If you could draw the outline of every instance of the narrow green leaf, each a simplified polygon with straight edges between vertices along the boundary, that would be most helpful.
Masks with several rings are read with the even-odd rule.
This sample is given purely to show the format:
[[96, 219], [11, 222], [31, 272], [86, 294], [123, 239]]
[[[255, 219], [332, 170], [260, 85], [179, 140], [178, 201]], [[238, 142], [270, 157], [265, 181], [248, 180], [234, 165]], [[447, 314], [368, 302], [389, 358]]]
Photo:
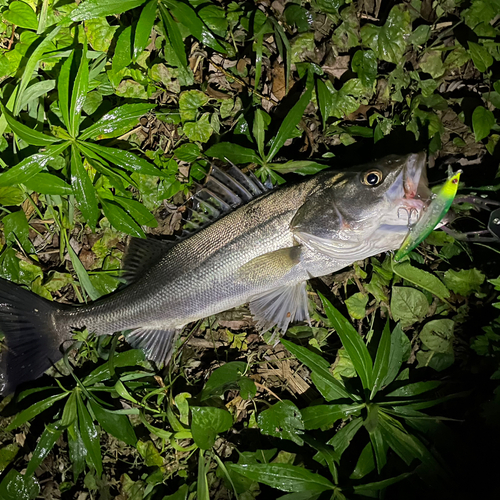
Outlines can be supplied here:
[[261, 158], [265, 159], [264, 146], [265, 130], [264, 111], [259, 109], [255, 110], [255, 115], [253, 129], [253, 134], [255, 138], [257, 145], [258, 150]]
[[96, 402], [89, 400], [90, 405], [96, 419], [99, 424], [105, 431], [131, 446], [135, 446], [137, 439], [133, 428], [127, 415], [119, 414], [104, 408]]
[[251, 149], [240, 146], [239, 145], [227, 142], [221, 142], [209, 148], [206, 152], [207, 156], [218, 158], [222, 160], [228, 159], [235, 164], [244, 164], [253, 163], [261, 165], [262, 161], [256, 153]]
[[377, 350], [373, 371], [373, 388], [371, 392], [370, 399], [374, 397], [386, 379], [389, 368], [389, 362], [391, 350], [391, 335], [389, 322], [387, 319]]
[[363, 449], [357, 462], [354, 470], [349, 477], [350, 479], [354, 479], [356, 480], [361, 479], [371, 472], [375, 469], [375, 464], [373, 451], [371, 443], [367, 443], [367, 444]]
[[159, 177], [166, 175], [146, 160], [128, 151], [118, 149], [114, 148], [106, 147], [91, 143], [85, 143], [85, 146], [89, 149], [110, 162], [118, 166], [130, 171], [148, 175], [161, 176]]
[[36, 146], [46, 146], [61, 141], [61, 139], [41, 133], [19, 122], [13, 118], [3, 105], [0, 104], [0, 108], [6, 119], [8, 124], [12, 131], [29, 144]]
[[137, 223], [117, 204], [112, 201], [108, 201], [101, 198], [101, 203], [104, 214], [111, 224], [117, 229], [127, 234], [140, 238], [145, 238], [145, 234]]
[[156, 17], [156, 12], [158, 4], [157, 0], [148, 0], [144, 5], [135, 28], [133, 48], [133, 59], [135, 61], [145, 48], [147, 46]]
[[60, 422], [55, 422], [57, 423], [48, 424], [38, 442], [26, 470], [26, 476], [32, 476], [52, 449], [58, 439], [61, 435], [64, 429]]
[[77, 52], [80, 57], [80, 62], [77, 74], [72, 89], [69, 113], [69, 126], [68, 131], [72, 137], [77, 137], [79, 131], [81, 112], [88, 92], [89, 74], [89, 68], [87, 56], [87, 46], [84, 42], [84, 50]]
[[60, 31], [61, 27], [57, 26], [45, 37], [32, 53], [28, 60], [24, 69], [23, 74], [16, 97], [13, 112], [13, 116], [18, 116], [21, 109], [21, 103], [24, 99], [23, 95], [27, 87], [33, 76], [33, 72], [37, 69], [39, 63], [44, 53], [49, 50], [52, 41]]
[[410, 476], [413, 472], [401, 474], [395, 477], [389, 478], [381, 481], [368, 483], [353, 486], [353, 489], [356, 494], [361, 495], [368, 496], [374, 498], [374, 492], [377, 491], [386, 489], [387, 487], [400, 481]]
[[26, 253], [35, 253], [35, 249], [29, 237], [30, 227], [24, 210], [20, 210], [9, 214], [2, 218], [3, 226], [3, 232], [7, 242], [15, 243], [18, 242]]
[[20, 102], [20, 109], [23, 109], [27, 104], [44, 95], [54, 89], [56, 84], [55, 80], [46, 79], [35, 83], [26, 88], [22, 98]]
[[326, 121], [329, 117], [333, 108], [333, 96], [334, 90], [332, 86], [327, 84], [322, 80], [318, 78], [316, 83], [317, 89], [318, 103], [321, 114], [323, 128], [327, 127], [326, 126]]
[[77, 8], [73, 10], [70, 16], [73, 21], [77, 22], [102, 17], [120, 14], [144, 4], [145, 0], [108, 0], [104, 1], [98, 0], [86, 0], [81, 2]]
[[292, 108], [286, 116], [281, 125], [276, 136], [273, 140], [266, 161], [271, 162], [274, 157], [285, 143], [287, 139], [291, 138], [292, 133], [302, 118], [305, 110], [311, 99], [314, 86], [313, 71], [309, 69], [306, 81], [305, 90], [303, 94], [298, 101]]
[[17, 428], [21, 425], [30, 420], [47, 409], [52, 407], [56, 402], [68, 396], [70, 393], [59, 393], [61, 394], [52, 395], [45, 399], [36, 402], [26, 409], [18, 413], [7, 427], [6, 430], [8, 432]]
[[71, 184], [75, 197], [83, 216], [92, 229], [96, 227], [96, 226], [99, 215], [99, 211], [97, 203], [95, 190], [87, 172], [84, 167], [81, 159], [80, 152], [72, 144], [71, 153]]
[[301, 411], [304, 427], [307, 430], [315, 429], [333, 424], [338, 420], [346, 418], [351, 415], [359, 415], [361, 410], [366, 405], [362, 404], [354, 404], [350, 405], [322, 405], [310, 406], [303, 409]]
[[[133, 349], [120, 353], [114, 354], [112, 361], [114, 368], [125, 367], [135, 367], [145, 360], [145, 353], [140, 349]], [[109, 361], [94, 369], [83, 381], [84, 386], [88, 387], [110, 379], [111, 375], [111, 363]]]
[[360, 378], [365, 389], [372, 389], [373, 383], [373, 364], [368, 350], [364, 342], [349, 321], [321, 294], [319, 294], [328, 318], [339, 336], [352, 362], [354, 367]]
[[87, 450], [81, 436], [78, 424], [78, 419], [75, 419], [67, 434], [68, 440], [69, 455], [73, 468], [73, 473], [75, 480], [82, 473], [85, 467], [85, 462], [87, 455]]
[[341, 383], [333, 377], [329, 371], [329, 363], [320, 356], [303, 347], [295, 345], [291, 342], [281, 338], [281, 342], [285, 347], [285, 348], [300, 360], [304, 364], [315, 373], [319, 374], [328, 384], [337, 396], [339, 398], [347, 398], [351, 399], [351, 395], [347, 392]]
[[18, 164], [6, 171], [0, 174], [0, 186], [9, 186], [22, 183], [26, 181], [35, 175], [48, 164], [48, 162], [54, 159], [70, 145], [67, 141], [63, 143], [46, 147], [45, 153], [35, 154], [23, 160]]
[[112, 62], [112, 68], [113, 72], [117, 73], [123, 69], [131, 64], [132, 60], [132, 37], [133, 33], [131, 25], [125, 27], [118, 37]]
[[325, 164], [321, 164], [313, 161], [307, 160], [301, 160], [295, 161], [291, 160], [283, 164], [277, 164], [273, 163], [268, 165], [272, 170], [281, 174], [292, 173], [303, 175], [313, 175], [322, 170], [330, 167], [330, 165]]
[[71, 186], [57, 176], [47, 173], [42, 172], [35, 175], [23, 183], [27, 188], [41, 194], [60, 195], [67, 195], [73, 193]]
[[403, 346], [402, 341], [405, 335], [399, 323], [398, 323], [391, 334], [391, 338], [390, 353], [389, 357], [386, 377], [382, 382], [380, 386], [383, 387], [391, 383], [396, 377], [399, 372], [403, 359]]
[[410, 397], [418, 395], [427, 392], [436, 388], [441, 385], [441, 381], [424, 381], [422, 382], [410, 383], [395, 390], [385, 395], [388, 397]]
[[227, 53], [226, 49], [218, 42], [214, 35], [201, 19], [193, 8], [189, 4], [174, 0], [163, 0], [163, 4], [169, 8], [177, 20], [187, 28], [192, 35], [205, 45], [206, 45], [218, 52], [223, 54]]
[[98, 431], [79, 393], [78, 394], [77, 402], [78, 408], [79, 431], [87, 452], [86, 459], [90, 466], [94, 467], [99, 478], [102, 474], [102, 459]]
[[118, 196], [114, 196], [114, 201], [121, 205], [129, 214], [136, 221], [141, 225], [145, 225], [153, 228], [158, 226], [157, 221], [151, 212], [145, 208], [143, 204], [135, 200], [128, 198]]
[[313, 473], [305, 468], [288, 464], [281, 464], [227, 464], [230, 470], [256, 481], [287, 492], [298, 492], [307, 491], [320, 492], [334, 489], [334, 485], [329, 480], [318, 474]]
[[402, 262], [404, 263], [392, 265], [394, 273], [406, 280], [430, 292], [440, 298], [444, 300], [448, 299], [450, 295], [449, 291], [446, 287], [435, 275], [412, 266], [409, 262]]
[[68, 130], [70, 127], [70, 120], [69, 113], [71, 97], [71, 93], [72, 83], [75, 75], [72, 75], [73, 62], [74, 60], [75, 52], [73, 49], [70, 54], [61, 67], [57, 81], [57, 87], [59, 103], [59, 109], [62, 116], [62, 120]]
[[344, 452], [347, 448], [354, 437], [363, 424], [363, 419], [360, 417], [356, 417], [350, 422], [336, 433], [327, 443], [328, 444], [334, 447], [335, 452], [338, 454], [339, 461]]

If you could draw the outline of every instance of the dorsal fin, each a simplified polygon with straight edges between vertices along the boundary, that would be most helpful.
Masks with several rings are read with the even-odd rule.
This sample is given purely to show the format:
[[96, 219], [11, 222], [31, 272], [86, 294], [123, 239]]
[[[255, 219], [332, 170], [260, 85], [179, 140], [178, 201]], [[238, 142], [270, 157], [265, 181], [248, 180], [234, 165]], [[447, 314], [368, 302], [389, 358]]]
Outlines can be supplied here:
[[236, 166], [229, 162], [231, 166], [226, 173], [213, 164], [204, 186], [193, 196], [186, 203], [192, 202], [192, 208], [187, 207], [182, 234], [171, 241], [163, 241], [150, 238], [145, 239], [130, 237], [123, 265], [124, 272], [123, 277], [128, 283], [132, 283], [142, 276], [153, 266], [158, 263], [170, 248], [242, 205], [274, 188], [269, 182], [262, 184], [252, 172], [245, 174]]

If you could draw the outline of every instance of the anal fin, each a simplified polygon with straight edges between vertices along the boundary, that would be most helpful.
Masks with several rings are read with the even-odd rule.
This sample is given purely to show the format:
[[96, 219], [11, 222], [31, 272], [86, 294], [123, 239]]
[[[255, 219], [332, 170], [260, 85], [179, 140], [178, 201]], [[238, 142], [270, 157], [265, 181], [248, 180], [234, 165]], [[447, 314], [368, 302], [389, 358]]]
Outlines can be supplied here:
[[147, 359], [151, 360], [158, 364], [162, 363], [166, 365], [170, 360], [172, 353], [175, 339], [179, 330], [173, 329], [147, 328], [139, 328], [126, 335], [126, 340], [132, 347], [143, 350]]
[[308, 301], [306, 289], [306, 281], [297, 284], [284, 286], [261, 294], [252, 298], [250, 302], [250, 310], [257, 321], [257, 328], [264, 332], [268, 330], [275, 325], [284, 333], [291, 322], [298, 321], [305, 321], [310, 322], [308, 307]]

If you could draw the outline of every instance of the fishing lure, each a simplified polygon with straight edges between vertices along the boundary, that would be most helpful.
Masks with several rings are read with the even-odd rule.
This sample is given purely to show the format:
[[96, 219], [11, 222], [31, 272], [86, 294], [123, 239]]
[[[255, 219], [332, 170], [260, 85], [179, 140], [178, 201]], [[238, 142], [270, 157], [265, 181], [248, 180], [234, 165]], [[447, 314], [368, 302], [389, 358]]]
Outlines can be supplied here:
[[456, 195], [460, 176], [463, 171], [460, 170], [455, 173], [452, 173], [416, 223], [410, 230], [402, 245], [395, 255], [395, 262], [399, 261], [406, 256], [424, 240], [425, 240], [447, 213]]

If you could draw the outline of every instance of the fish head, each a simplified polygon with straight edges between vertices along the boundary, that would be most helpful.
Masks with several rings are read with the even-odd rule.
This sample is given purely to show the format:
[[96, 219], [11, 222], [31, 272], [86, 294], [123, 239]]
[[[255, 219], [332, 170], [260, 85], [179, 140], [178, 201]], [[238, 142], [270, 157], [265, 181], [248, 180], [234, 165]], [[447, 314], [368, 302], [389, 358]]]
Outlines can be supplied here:
[[426, 159], [425, 152], [403, 156], [390, 156], [378, 161], [349, 169], [343, 172], [332, 173], [324, 172], [318, 180], [317, 186], [309, 195], [307, 200], [297, 212], [291, 223], [291, 229], [298, 241], [312, 249], [339, 260], [353, 262], [382, 252], [399, 249], [411, 226], [419, 219], [430, 201], [430, 192], [427, 187], [427, 179], [425, 171]]

